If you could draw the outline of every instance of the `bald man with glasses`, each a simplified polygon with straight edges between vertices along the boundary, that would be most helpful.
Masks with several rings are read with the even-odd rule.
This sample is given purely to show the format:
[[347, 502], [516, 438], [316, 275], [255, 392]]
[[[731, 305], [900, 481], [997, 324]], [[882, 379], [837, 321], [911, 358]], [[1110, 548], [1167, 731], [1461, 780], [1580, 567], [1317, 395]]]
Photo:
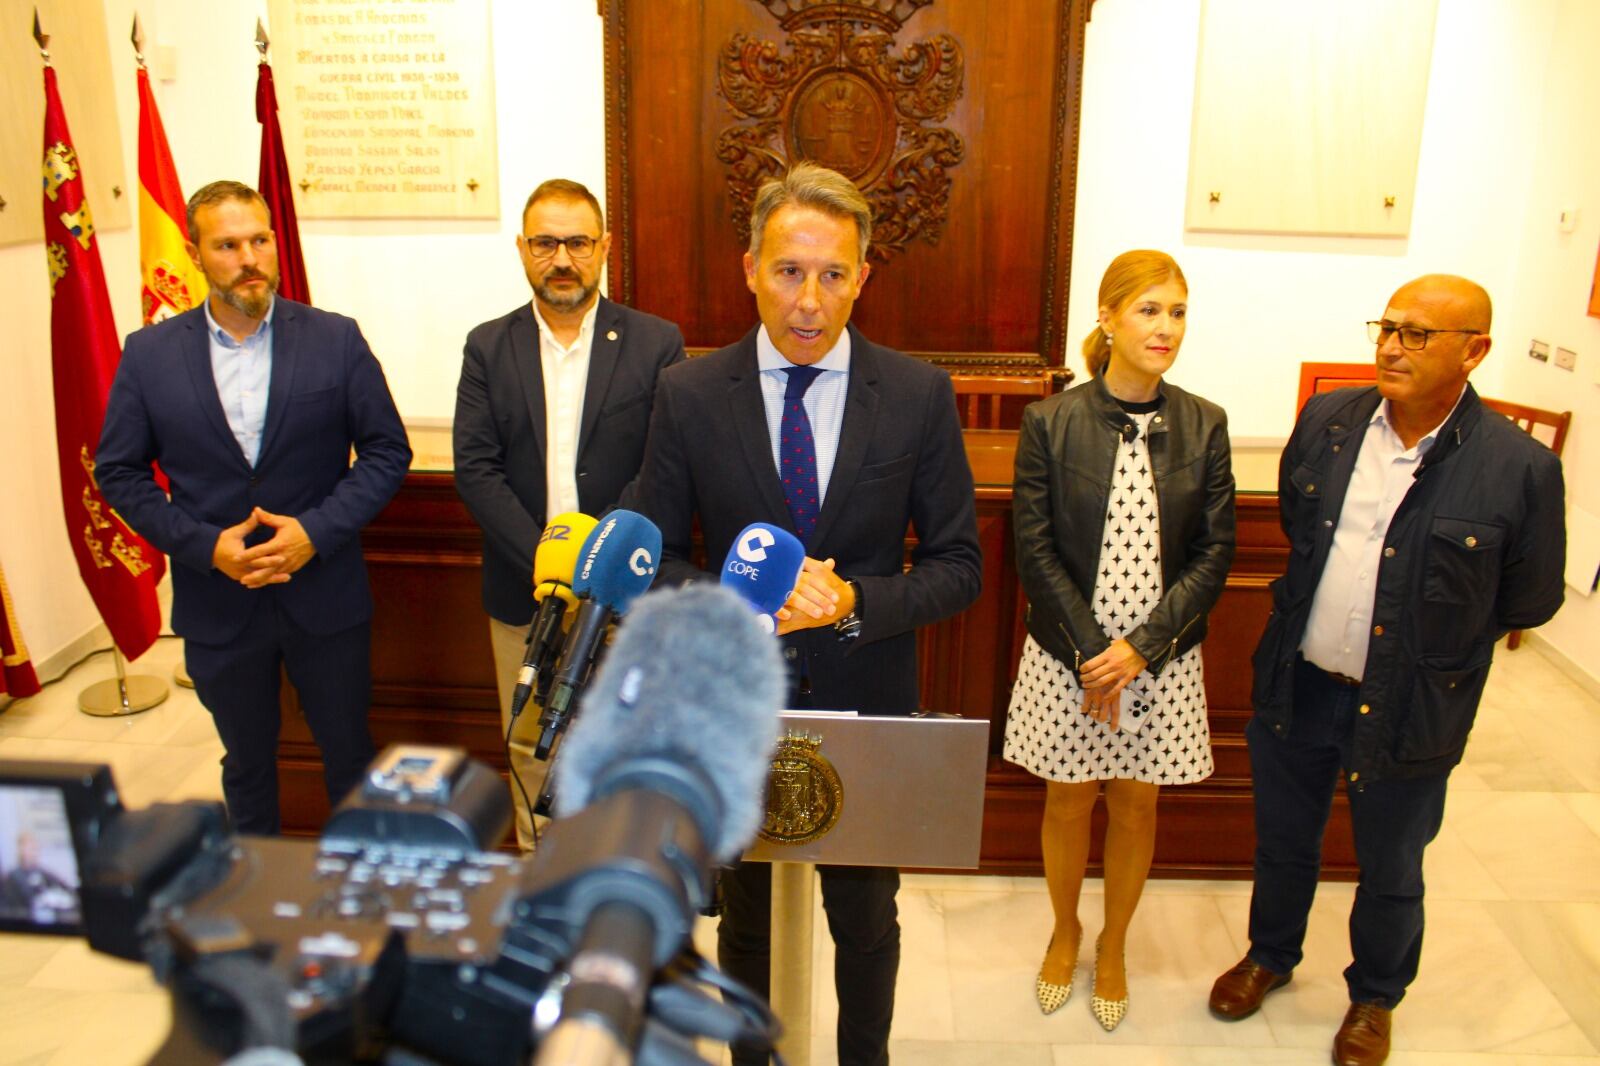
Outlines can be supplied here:
[[[532, 566], [536, 546], [549, 518], [571, 511], [597, 516], [612, 506], [640, 468], [658, 372], [685, 358], [683, 335], [674, 323], [615, 304], [598, 293], [610, 242], [601, 207], [589, 189], [573, 180], [553, 179], [538, 185], [526, 202], [515, 246], [534, 297], [508, 314], [473, 328], [466, 341], [453, 426], [455, 486], [484, 533], [482, 590], [496, 670], [503, 736], [510, 725], [510, 702], [534, 610]], [[539, 711], [530, 707], [520, 718], [510, 742], [509, 760], [529, 798], [539, 796], [548, 764], [533, 757]], [[514, 790], [518, 843], [526, 852], [535, 845], [534, 823], [522, 790]]]
[[1345, 973], [1351, 1005], [1334, 1039], [1333, 1060], [1345, 1066], [1376, 1066], [1388, 1057], [1393, 1010], [1418, 972], [1423, 932], [1423, 853], [1441, 828], [1448, 775], [1462, 757], [1498, 639], [1511, 629], [1531, 629], [1550, 619], [1562, 603], [1565, 542], [1563, 471], [1556, 455], [1481, 402], [1467, 378], [1490, 351], [1491, 302], [1484, 289], [1462, 277], [1429, 274], [1401, 286], [1368, 334], [1376, 345], [1377, 384], [1316, 395], [1305, 405], [1281, 459], [1279, 485], [1281, 520], [1292, 547], [1287, 573], [1273, 584], [1273, 611], [1254, 657], [1253, 717], [1246, 730], [1252, 764], [1257, 839], [1248, 954], [1215, 982], [1209, 1001], [1213, 1015], [1233, 1022], [1255, 1013], [1268, 993], [1288, 983], [1298, 962], [1320, 868], [1322, 837], [1341, 772], [1345, 780], [1360, 878], [1350, 920], [1352, 961]]

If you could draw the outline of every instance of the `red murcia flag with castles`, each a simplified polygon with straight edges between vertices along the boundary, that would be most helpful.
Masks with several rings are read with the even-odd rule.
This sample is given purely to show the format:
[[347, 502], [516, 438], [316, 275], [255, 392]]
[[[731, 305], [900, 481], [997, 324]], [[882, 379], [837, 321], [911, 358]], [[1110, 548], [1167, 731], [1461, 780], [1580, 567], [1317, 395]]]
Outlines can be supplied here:
[[66, 529], [83, 579], [118, 648], [130, 660], [142, 654], [160, 634], [160, 614], [155, 587], [165, 572], [165, 558], [127, 526], [103, 499], [94, 475], [94, 455], [105, 413], [108, 393], [121, 353], [80, 168], [62, 108], [55, 71], [47, 66], [44, 71], [46, 103], [42, 176], [45, 247], [52, 300], [51, 325], [56, 430]]

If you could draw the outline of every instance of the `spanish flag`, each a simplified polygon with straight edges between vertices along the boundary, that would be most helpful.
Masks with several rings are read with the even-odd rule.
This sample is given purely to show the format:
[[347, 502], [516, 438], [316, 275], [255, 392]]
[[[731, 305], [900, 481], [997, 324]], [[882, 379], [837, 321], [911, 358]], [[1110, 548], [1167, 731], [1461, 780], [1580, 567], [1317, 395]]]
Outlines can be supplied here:
[[141, 63], [137, 72], [139, 104], [139, 215], [143, 321], [147, 325], [198, 306], [207, 296], [207, 282], [185, 250], [186, 205], [145, 66]]

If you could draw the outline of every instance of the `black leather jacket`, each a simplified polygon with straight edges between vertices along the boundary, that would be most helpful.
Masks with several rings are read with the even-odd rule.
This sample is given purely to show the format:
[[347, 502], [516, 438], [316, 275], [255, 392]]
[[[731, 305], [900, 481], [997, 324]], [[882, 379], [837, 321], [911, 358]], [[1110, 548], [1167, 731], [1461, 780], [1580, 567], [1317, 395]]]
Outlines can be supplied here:
[[[1068, 391], [1030, 405], [1024, 411], [1015, 462], [1013, 511], [1018, 574], [1029, 603], [1027, 628], [1040, 646], [1075, 671], [1112, 643], [1095, 619], [1092, 603], [1119, 439], [1134, 425], [1097, 377]], [[1165, 382], [1160, 387], [1160, 406], [1149, 427], [1149, 444], [1159, 508], [1160, 552], [1165, 592], [1146, 622], [1125, 637], [1146, 660], [1152, 677], [1205, 636], [1207, 615], [1221, 594], [1235, 549], [1234, 481], [1226, 415], [1219, 406]]]
[[[1546, 622], [1562, 604], [1565, 550], [1564, 489], [1561, 462], [1549, 449], [1481, 403], [1471, 385], [1419, 463], [1414, 482], [1390, 521], [1377, 577], [1369, 644], [1355, 722], [1349, 780], [1359, 789], [1369, 779], [1443, 774], [1460, 761], [1490, 667], [1494, 643], [1507, 630], [1532, 628]], [[1367, 427], [1381, 399], [1376, 387], [1343, 389], [1310, 398], [1280, 459], [1279, 496], [1282, 523], [1291, 547], [1287, 573], [1272, 584], [1273, 609], [1254, 657], [1254, 707], [1257, 717], [1278, 736], [1287, 736], [1293, 717], [1293, 670]]]

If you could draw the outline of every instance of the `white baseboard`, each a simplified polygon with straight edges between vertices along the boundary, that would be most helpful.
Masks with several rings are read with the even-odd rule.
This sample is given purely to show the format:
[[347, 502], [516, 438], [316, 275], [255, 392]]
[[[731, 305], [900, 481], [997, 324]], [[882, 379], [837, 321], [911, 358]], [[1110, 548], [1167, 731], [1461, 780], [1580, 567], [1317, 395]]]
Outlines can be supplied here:
[[47, 684], [58, 679], [85, 657], [98, 650], [110, 650], [112, 638], [103, 622], [95, 625], [60, 649], [35, 663], [35, 670], [41, 684]]
[[1600, 678], [1589, 672], [1554, 646], [1536, 631], [1524, 633], [1523, 641], [1534, 648], [1568, 677], [1586, 691], [1592, 697], [1600, 701]]
[[[99, 650], [110, 650], [112, 638], [103, 622], [98, 623], [49, 656], [34, 662], [35, 675], [42, 686], [60, 678], [82, 659]], [[0, 710], [14, 701], [13, 697], [0, 694]]]

